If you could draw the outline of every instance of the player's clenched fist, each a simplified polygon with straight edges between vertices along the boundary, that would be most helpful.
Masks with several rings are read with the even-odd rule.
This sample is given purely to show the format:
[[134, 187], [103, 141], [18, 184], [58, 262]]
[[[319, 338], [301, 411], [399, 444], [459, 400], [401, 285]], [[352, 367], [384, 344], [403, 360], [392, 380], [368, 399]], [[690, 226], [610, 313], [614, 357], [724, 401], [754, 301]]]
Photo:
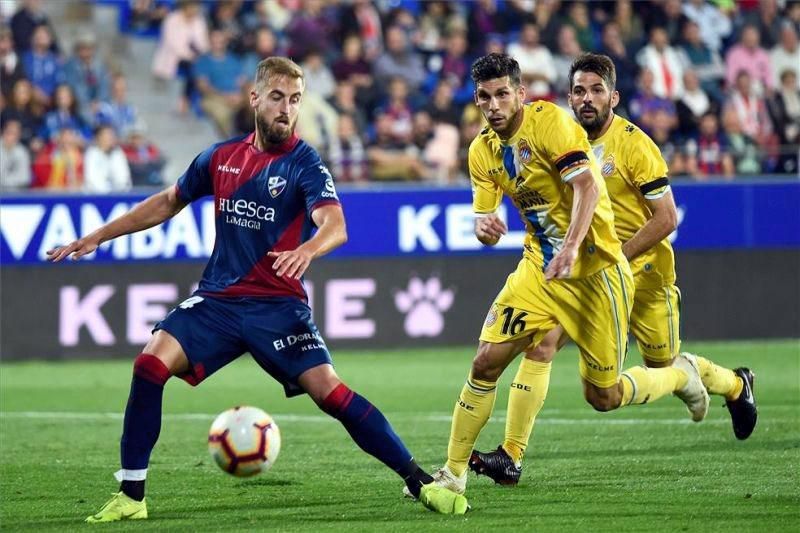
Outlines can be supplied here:
[[508, 230], [504, 221], [495, 213], [478, 216], [475, 221], [475, 234], [479, 241], [489, 246], [496, 244], [502, 235], [506, 234]]

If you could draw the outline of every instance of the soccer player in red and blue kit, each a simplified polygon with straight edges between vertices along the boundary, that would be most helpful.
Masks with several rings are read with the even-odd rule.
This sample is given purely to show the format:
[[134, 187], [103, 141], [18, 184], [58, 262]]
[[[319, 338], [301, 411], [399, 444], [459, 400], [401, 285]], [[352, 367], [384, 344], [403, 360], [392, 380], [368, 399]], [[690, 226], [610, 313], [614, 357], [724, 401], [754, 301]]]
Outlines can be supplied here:
[[50, 260], [77, 259], [96, 250], [99, 245], [114, 238], [153, 227], [174, 216], [191, 201], [214, 195], [216, 219], [216, 243], [196, 293], [177, 307], [155, 326], [152, 338], [136, 358], [121, 440], [121, 470], [114, 475], [121, 481], [120, 491], [86, 522], [100, 522], [147, 518], [144, 488], [150, 455], [160, 433], [163, 387], [169, 378], [176, 375], [194, 386], [247, 351], [259, 365], [284, 386], [287, 397], [307, 392], [323, 411], [340, 420], [356, 444], [400, 475], [411, 492], [428, 508], [444, 514], [464, 514], [468, 502], [461, 496], [435, 485], [432, 478], [419, 467], [382, 413], [370, 402], [348, 388], [334, 372], [330, 354], [313, 320], [301, 279], [310, 262], [346, 242], [345, 221], [332, 178], [316, 151], [293, 134], [306, 82], [299, 66], [287, 58], [273, 57], [260, 62], [250, 100], [255, 116], [255, 132], [220, 143], [199, 154], [174, 186], [148, 198], [123, 215], [73, 243], [48, 251]]

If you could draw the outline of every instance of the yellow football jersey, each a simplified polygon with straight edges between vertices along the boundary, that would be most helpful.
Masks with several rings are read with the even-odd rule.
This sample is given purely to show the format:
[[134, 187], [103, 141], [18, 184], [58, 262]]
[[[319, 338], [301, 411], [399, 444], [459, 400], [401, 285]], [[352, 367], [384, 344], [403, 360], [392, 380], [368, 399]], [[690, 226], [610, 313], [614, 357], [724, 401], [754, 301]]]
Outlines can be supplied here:
[[[591, 143], [607, 187], [614, 213], [616, 233], [622, 242], [629, 240], [645, 224], [652, 214], [646, 200], [659, 198], [669, 191], [668, 167], [655, 143], [635, 125], [620, 116], [614, 116], [612, 123], [606, 132]], [[668, 239], [664, 239], [649, 250], [630, 262], [637, 288], [656, 288], [671, 284], [675, 282], [674, 252]]]
[[524, 114], [522, 124], [514, 136], [504, 143], [490, 127], [485, 128], [471, 143], [468, 159], [473, 191], [473, 208], [477, 215], [492, 213], [498, 208], [504, 193], [510, 197], [520, 213], [527, 229], [524, 254], [543, 270], [561, 249], [570, 220], [573, 201], [573, 189], [566, 182], [587, 168], [591, 168], [600, 192], [600, 198], [587, 234], [580, 248], [571, 276], [577, 278], [586, 277], [610, 265], [624, 260], [620, 242], [614, 231], [611, 203], [585, 132], [564, 110], [549, 102], [537, 101], [523, 106]]

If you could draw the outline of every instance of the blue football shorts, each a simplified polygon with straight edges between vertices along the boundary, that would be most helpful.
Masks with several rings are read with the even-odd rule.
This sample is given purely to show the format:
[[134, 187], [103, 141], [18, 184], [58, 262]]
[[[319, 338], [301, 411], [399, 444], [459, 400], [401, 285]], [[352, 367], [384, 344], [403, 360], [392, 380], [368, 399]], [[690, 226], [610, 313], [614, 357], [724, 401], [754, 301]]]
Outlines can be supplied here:
[[229, 298], [194, 295], [177, 306], [160, 322], [156, 324], [153, 331], [165, 330], [179, 342], [190, 362], [190, 371], [180, 377], [194, 386], [244, 353], [249, 352], [258, 364], [283, 386], [288, 397], [304, 393], [296, 379], [307, 370], [322, 364], [332, 364], [331, 356], [313, 320], [309, 306], [296, 298], [255, 298], [241, 297]]

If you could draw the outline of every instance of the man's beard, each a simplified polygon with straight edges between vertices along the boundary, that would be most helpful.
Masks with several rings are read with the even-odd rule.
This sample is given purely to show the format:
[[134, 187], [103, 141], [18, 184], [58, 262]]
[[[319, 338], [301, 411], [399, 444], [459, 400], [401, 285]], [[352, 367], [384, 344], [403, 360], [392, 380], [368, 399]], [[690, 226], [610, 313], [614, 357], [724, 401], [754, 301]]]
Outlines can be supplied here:
[[295, 124], [280, 131], [274, 127], [277, 123], [276, 120], [270, 123], [256, 114], [255, 121], [259, 136], [262, 140], [264, 142], [274, 145], [280, 144], [290, 137], [294, 132]]
[[594, 118], [588, 119], [581, 114], [582, 107], [573, 110], [579, 122], [586, 132], [589, 138], [595, 138], [600, 132], [608, 119], [610, 112], [610, 106], [608, 106], [599, 109], [595, 107], [590, 108], [596, 112]]

